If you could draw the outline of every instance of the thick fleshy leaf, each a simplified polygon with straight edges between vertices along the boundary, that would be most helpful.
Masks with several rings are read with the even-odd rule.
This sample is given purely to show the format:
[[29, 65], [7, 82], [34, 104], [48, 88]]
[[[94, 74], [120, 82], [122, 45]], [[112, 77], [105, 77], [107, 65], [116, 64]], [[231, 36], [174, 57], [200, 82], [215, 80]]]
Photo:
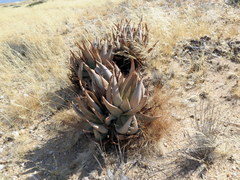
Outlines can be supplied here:
[[94, 49], [94, 58], [96, 59], [96, 63], [97, 62], [103, 63], [103, 61], [101, 57], [100, 58], [99, 50], [98, 49]]
[[126, 98], [125, 98], [120, 106], [120, 108], [121, 108], [123, 112], [128, 112], [131, 108], [131, 106], [129, 100]]
[[113, 62], [114, 70], [114, 74], [115, 72], [116, 77], [120, 75], [121, 73], [121, 71], [117, 65]]
[[117, 85], [118, 83], [119, 90], [120, 92], [120, 87], [122, 86], [125, 79], [123, 75], [122, 74], [121, 72], [120, 74], [117, 78], [118, 82]]
[[79, 80], [82, 80], [83, 73], [82, 75], [83, 71], [83, 62], [80, 62], [80, 63], [77, 75], [78, 75]]
[[95, 71], [90, 68], [89, 67], [89, 66], [84, 63], [84, 68], [86, 69], [90, 76], [92, 80], [92, 82], [96, 84], [99, 88], [104, 89], [103, 83], [101, 82], [103, 82], [101, 76], [100, 76], [96, 73], [95, 72]]
[[93, 122], [87, 120], [87, 121], [93, 128], [101, 133], [105, 134], [109, 131], [108, 130], [104, 125], [97, 124], [95, 123], [91, 123]]
[[141, 111], [143, 107], [147, 104], [148, 97], [147, 96], [143, 96], [141, 100], [140, 101], [139, 105], [138, 106], [134, 106], [132, 110], [133, 110], [133, 112], [137, 113], [137, 112]]
[[98, 120], [97, 116], [96, 118], [94, 118], [89, 116], [85, 114], [82, 113], [84, 112], [81, 112], [75, 104], [73, 104], [73, 108], [74, 110], [77, 114], [82, 120], [88, 122], [86, 123], [92, 122], [96, 123], [100, 123], [102, 121]]
[[133, 120], [129, 129], [128, 134], [131, 135], [136, 134], [137, 133], [139, 129], [137, 120], [135, 116], [133, 116]]
[[91, 86], [92, 90], [98, 99], [102, 99], [100, 98], [106, 94], [106, 90], [104, 89], [99, 88], [96, 83], [97, 82], [92, 82], [92, 88]]
[[91, 118], [90, 120], [94, 119], [92, 120], [96, 121], [97, 117], [90, 111], [86, 108], [88, 107], [86, 103], [85, 102], [84, 103], [82, 99], [78, 98], [78, 105], [83, 115], [87, 116]]
[[116, 124], [116, 131], [121, 134], [127, 134], [131, 124], [134, 119], [134, 116], [122, 116], [120, 117], [122, 122], [124, 122], [123, 125], [120, 125], [120, 123], [118, 124]]
[[88, 105], [92, 108], [93, 108], [99, 112], [100, 113], [102, 113], [102, 110], [101, 109], [94, 101], [89, 95], [86, 90], [85, 93], [85, 94], [89, 104]]
[[145, 88], [143, 83], [141, 83], [142, 95], [143, 98], [145, 96], [146, 88]]
[[97, 111], [93, 108], [91, 108], [93, 112], [100, 121], [104, 123], [105, 117], [105, 116]]
[[102, 108], [102, 103], [100, 103], [100, 102], [96, 96], [95, 93], [94, 93], [90, 91], [86, 90], [88, 94], [99, 107]]
[[129, 83], [130, 80], [131, 82], [132, 78], [132, 77], [134, 73], [135, 69], [133, 71], [133, 68], [135, 68], [134, 62], [132, 60], [131, 62], [131, 68], [130, 72], [127, 77], [128, 78], [124, 79], [124, 83], [123, 81], [121, 88], [120, 86], [120, 93], [123, 98], [123, 96], [124, 92], [128, 91], [128, 87], [131, 83], [132, 82]]
[[122, 104], [122, 99], [120, 95], [119, 90], [117, 83], [116, 77], [113, 75], [113, 78], [111, 79], [112, 93], [113, 104], [118, 107]]
[[131, 60], [131, 66], [129, 74], [130, 73], [136, 72], [135, 71], [136, 67], [135, 66], [134, 60], [132, 58]]
[[[86, 45], [84, 41], [83, 44], [82, 42], [83, 48], [81, 48], [83, 56], [84, 56], [85, 60], [85, 61], [91, 68], [95, 68], [95, 61], [92, 54], [89, 49]], [[81, 47], [80, 45], [79, 48]]]
[[131, 85], [130, 92], [130, 94], [126, 97], [129, 97], [130, 98], [136, 88], [139, 81], [139, 77], [136, 71], [133, 76], [134, 77]]
[[109, 85], [106, 92], [106, 98], [109, 103], [112, 103], [112, 88], [110, 84]]
[[106, 90], [109, 84], [107, 80], [105, 80], [102, 76], [101, 78], [104, 89], [105, 90]]
[[131, 93], [132, 89], [135, 89], [135, 85], [136, 85], [138, 79], [138, 75], [135, 73], [137, 72], [133, 73], [131, 76], [130, 74], [128, 75], [132, 77], [129, 78], [128, 76], [125, 80], [123, 84], [123, 86], [120, 93], [121, 93], [121, 96], [124, 100], [125, 96], [127, 98], [129, 98], [129, 97]]
[[123, 97], [125, 97], [130, 99], [131, 95], [132, 95], [136, 87], [139, 80], [139, 79], [138, 75], [135, 71], [132, 77], [131, 82], [130, 80], [126, 87], [125, 91], [123, 95]]
[[118, 117], [124, 112], [122, 110], [115, 106], [111, 104], [103, 97], [102, 98], [103, 102], [106, 107], [111, 114], [116, 117]]
[[97, 66], [99, 69], [100, 73], [104, 78], [105, 79], [109, 82], [112, 75], [111, 71], [105, 66], [102, 64], [98, 62], [97, 61]]
[[113, 52], [113, 47], [111, 43], [110, 42], [106, 40], [102, 45], [100, 49], [99, 50], [101, 59], [102, 59], [104, 65], [107, 61], [112, 61], [113, 55], [112, 50]]
[[142, 108], [146, 105], [147, 101], [147, 97], [143, 97], [142, 100], [141, 100], [139, 105], [137, 106], [135, 106], [131, 109], [123, 114], [124, 115], [130, 115], [128, 116], [134, 115], [142, 110]]
[[142, 85], [142, 79], [137, 85], [133, 92], [133, 95], [132, 93], [130, 101], [131, 107], [138, 106], [143, 95], [143, 89], [144, 87]]

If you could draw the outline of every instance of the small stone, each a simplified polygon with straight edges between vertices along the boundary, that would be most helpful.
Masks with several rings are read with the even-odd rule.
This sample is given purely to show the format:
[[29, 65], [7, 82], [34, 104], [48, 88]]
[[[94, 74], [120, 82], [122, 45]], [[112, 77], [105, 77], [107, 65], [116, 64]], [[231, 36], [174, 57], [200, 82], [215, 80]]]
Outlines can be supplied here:
[[208, 95], [208, 93], [204, 92], [203, 92], [199, 94], [199, 97], [202, 99], [207, 99]]
[[12, 134], [14, 137], [15, 138], [19, 136], [19, 132], [17, 131], [13, 131]]
[[188, 81], [186, 85], [185, 84], [185, 89], [188, 90], [189, 90], [195, 87], [195, 82], [193, 81]]
[[231, 79], [238, 79], [238, 76], [233, 74], [230, 75], [226, 78], [230, 80]]
[[190, 85], [194, 85], [196, 83], [193, 81], [188, 81], [187, 84]]
[[21, 167], [25, 167], [25, 163], [21, 163]]
[[4, 134], [1, 130], [0, 133], [0, 139]]
[[5, 165], [1, 164], [0, 165], [0, 171], [5, 168]]
[[191, 102], [197, 102], [198, 100], [197, 101], [198, 97], [195, 95], [191, 96], [188, 100]]
[[188, 105], [187, 103], [187, 107], [192, 108], [196, 106], [197, 105], [193, 103], [189, 103]]
[[171, 113], [172, 117], [173, 117], [177, 120], [179, 121], [183, 119], [183, 118], [175, 113]]
[[5, 143], [14, 141], [14, 138], [10, 137], [5, 137], [4, 142]]

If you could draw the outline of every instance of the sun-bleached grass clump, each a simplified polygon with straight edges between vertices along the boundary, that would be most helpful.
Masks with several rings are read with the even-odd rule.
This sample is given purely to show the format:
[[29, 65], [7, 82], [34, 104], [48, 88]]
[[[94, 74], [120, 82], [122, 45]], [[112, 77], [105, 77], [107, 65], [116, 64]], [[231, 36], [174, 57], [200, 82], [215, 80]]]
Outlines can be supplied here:
[[192, 175], [203, 178], [207, 171], [216, 160], [218, 156], [216, 149], [218, 146], [217, 138], [223, 129], [220, 125], [220, 114], [213, 104], [209, 102], [205, 102], [203, 99], [200, 103], [199, 107], [196, 107], [194, 116], [192, 120], [192, 126], [193, 128], [191, 132], [186, 134], [187, 138], [187, 143], [185, 148], [181, 149], [177, 159], [173, 162], [175, 168], [176, 166], [176, 171], [170, 176], [171, 178], [182, 177], [188, 177]]
[[156, 116], [159, 114], [159, 118], [151, 123], [145, 125], [143, 129], [143, 131], [144, 139], [148, 142], [157, 142], [163, 137], [167, 135], [172, 127], [174, 126], [174, 122], [169, 113], [169, 105], [168, 105], [170, 98], [171, 98], [169, 94], [164, 94], [161, 90], [155, 89], [154, 93], [150, 100], [147, 108], [146, 109], [149, 115]]
[[60, 55], [63, 45], [62, 38], [49, 37], [42, 35], [38, 35], [38, 38], [34, 38], [30, 36], [25, 36], [25, 38], [16, 38], [14, 42], [13, 37], [2, 43], [0, 49], [2, 62], [0, 68], [2, 72], [0, 76], [1, 84], [1, 90], [4, 102], [0, 105], [3, 111], [2, 115], [3, 121], [14, 126], [14, 123], [20, 122], [26, 124], [37, 118], [44, 117], [44, 109], [50, 110], [49, 103], [44, 96], [49, 92], [53, 92], [62, 86], [68, 84], [67, 79], [62, 74], [65, 66], [65, 62], [62, 62], [63, 55]]

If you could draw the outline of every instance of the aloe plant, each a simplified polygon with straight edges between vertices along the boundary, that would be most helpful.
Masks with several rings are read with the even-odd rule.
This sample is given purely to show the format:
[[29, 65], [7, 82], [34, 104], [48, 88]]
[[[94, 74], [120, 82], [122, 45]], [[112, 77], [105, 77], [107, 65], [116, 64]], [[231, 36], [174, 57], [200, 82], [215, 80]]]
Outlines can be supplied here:
[[152, 50], [155, 47], [156, 43], [150, 48], [149, 47], [149, 31], [148, 27], [146, 23], [143, 23], [142, 18], [140, 21], [137, 25], [133, 24], [130, 20], [124, 19], [126, 20], [122, 20], [119, 24], [115, 24], [112, 35], [113, 40], [114, 44], [114, 50], [113, 48], [114, 55], [113, 60], [123, 71], [126, 75], [129, 72], [130, 68], [130, 60], [133, 58], [137, 67], [144, 65], [147, 60], [147, 56]]
[[148, 99], [143, 82], [136, 70], [141, 63], [142, 65], [145, 57], [142, 49], [148, 46], [148, 30], [147, 25], [140, 22], [136, 28], [127, 20], [115, 26], [115, 30], [113, 33], [112, 39], [103, 41], [97, 40], [93, 42], [85, 41], [81, 44], [77, 44], [80, 52], [71, 52], [70, 65], [71, 74], [69, 76], [70, 79], [74, 84], [79, 86], [81, 90], [77, 100], [77, 104], [73, 103], [73, 109], [80, 117], [83, 120], [89, 125], [89, 129], [94, 135], [97, 140], [101, 140], [105, 138], [115, 138], [122, 139], [131, 135], [136, 134], [139, 130], [140, 122], [150, 122], [159, 117], [152, 117], [142, 114], [141, 111], [146, 104]]
[[136, 27], [134, 23], [133, 25], [130, 20], [124, 19], [126, 20], [122, 20], [119, 24], [115, 24], [115, 26], [113, 29], [113, 34], [112, 32], [113, 40], [115, 41], [117, 49], [123, 48], [123, 46], [128, 46], [128, 43], [132, 41], [136, 42], [142, 46], [145, 47], [147, 47], [149, 42], [149, 30], [147, 24], [142, 22], [142, 18]]
[[95, 69], [97, 65], [97, 62], [101, 63], [110, 68], [112, 67], [111, 62], [113, 57], [112, 50], [113, 52], [113, 47], [109, 41], [104, 41], [104, 42], [97, 40], [96, 40], [92, 43], [88, 41], [84, 42], [83, 40], [82, 45], [78, 44], [77, 45], [80, 51], [75, 53], [71, 51], [70, 64], [70, 69], [71, 73], [69, 74], [69, 78], [72, 82], [75, 85], [79, 86], [79, 80], [89, 81], [90, 77], [87, 71], [83, 69], [83, 63], [87, 64], [91, 69]]
[[79, 52], [71, 52], [70, 63], [70, 67], [71, 73], [69, 74], [69, 78], [75, 85], [79, 86], [79, 80], [85, 79], [85, 81], [90, 80], [89, 75], [85, 70], [79, 75], [79, 71], [82, 71], [83, 67], [83, 62], [86, 63], [93, 70], [96, 66], [96, 62], [99, 62], [111, 69], [111, 62], [114, 61], [117, 65], [123, 74], [126, 75], [130, 72], [131, 60], [132, 58], [135, 62], [135, 68], [137, 69], [145, 63], [147, 59], [147, 54], [154, 48], [155, 44], [150, 48], [148, 48], [149, 36], [149, 32], [147, 24], [142, 22], [142, 19], [136, 26], [127, 20], [122, 20], [119, 24], [115, 24], [112, 30], [112, 37], [109, 37], [109, 40], [102, 40], [96, 39], [94, 42], [84, 41], [80, 44], [77, 44]]
[[139, 121], [136, 119], [140, 119], [146, 122], [154, 120], [159, 117], [152, 117], [142, 114], [141, 113], [142, 108], [146, 105], [147, 101], [147, 97], [145, 88], [143, 84], [143, 80], [138, 77], [140, 76], [136, 73], [135, 68], [134, 62], [132, 59], [131, 64], [131, 69], [129, 75], [125, 77], [123, 75], [117, 66], [112, 62], [112, 70], [109, 69], [101, 63], [99, 62], [96, 63], [96, 68], [92, 69], [83, 61], [83, 67], [88, 73], [91, 79], [91, 84], [89, 90], [85, 89], [80, 80], [80, 85], [83, 91], [82, 95], [79, 96], [77, 100], [77, 104], [73, 104], [73, 108], [78, 115], [79, 115], [81, 119], [88, 123], [91, 131], [94, 135], [97, 140], [101, 140], [105, 138], [112, 138], [116, 137], [122, 139], [130, 135], [136, 134], [139, 130]]

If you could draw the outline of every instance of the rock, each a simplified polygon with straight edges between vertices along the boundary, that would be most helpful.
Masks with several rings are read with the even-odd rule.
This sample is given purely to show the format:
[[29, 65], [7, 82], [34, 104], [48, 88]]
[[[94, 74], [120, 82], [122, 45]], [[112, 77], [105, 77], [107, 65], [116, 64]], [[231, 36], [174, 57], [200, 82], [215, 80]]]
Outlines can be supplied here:
[[203, 92], [199, 94], [199, 97], [202, 99], [207, 99], [208, 97], [208, 93], [204, 92]]
[[4, 142], [4, 143], [8, 143], [14, 141], [14, 138], [12, 137], [5, 137]]
[[195, 88], [196, 86], [195, 87], [195, 82], [193, 81], [188, 81], [186, 85], [185, 86], [185, 90], [189, 90]]
[[171, 113], [172, 117], [179, 121], [184, 119], [184, 118], [175, 113]]
[[15, 138], [17, 138], [19, 136], [19, 132], [17, 131], [13, 131], [12, 134], [14, 137]]
[[1, 164], [0, 165], [0, 171], [5, 168], [5, 165]]
[[196, 83], [193, 81], [188, 81], [188, 83], [186, 84], [190, 85], [194, 85]]
[[188, 99], [188, 101], [193, 102], [197, 102], [198, 100], [198, 96], [194, 95], [192, 96]]
[[0, 131], [0, 139], [4, 134], [4, 132]]
[[234, 74], [230, 74], [227, 78], [229, 80], [234, 79], [238, 79], [238, 76]]

